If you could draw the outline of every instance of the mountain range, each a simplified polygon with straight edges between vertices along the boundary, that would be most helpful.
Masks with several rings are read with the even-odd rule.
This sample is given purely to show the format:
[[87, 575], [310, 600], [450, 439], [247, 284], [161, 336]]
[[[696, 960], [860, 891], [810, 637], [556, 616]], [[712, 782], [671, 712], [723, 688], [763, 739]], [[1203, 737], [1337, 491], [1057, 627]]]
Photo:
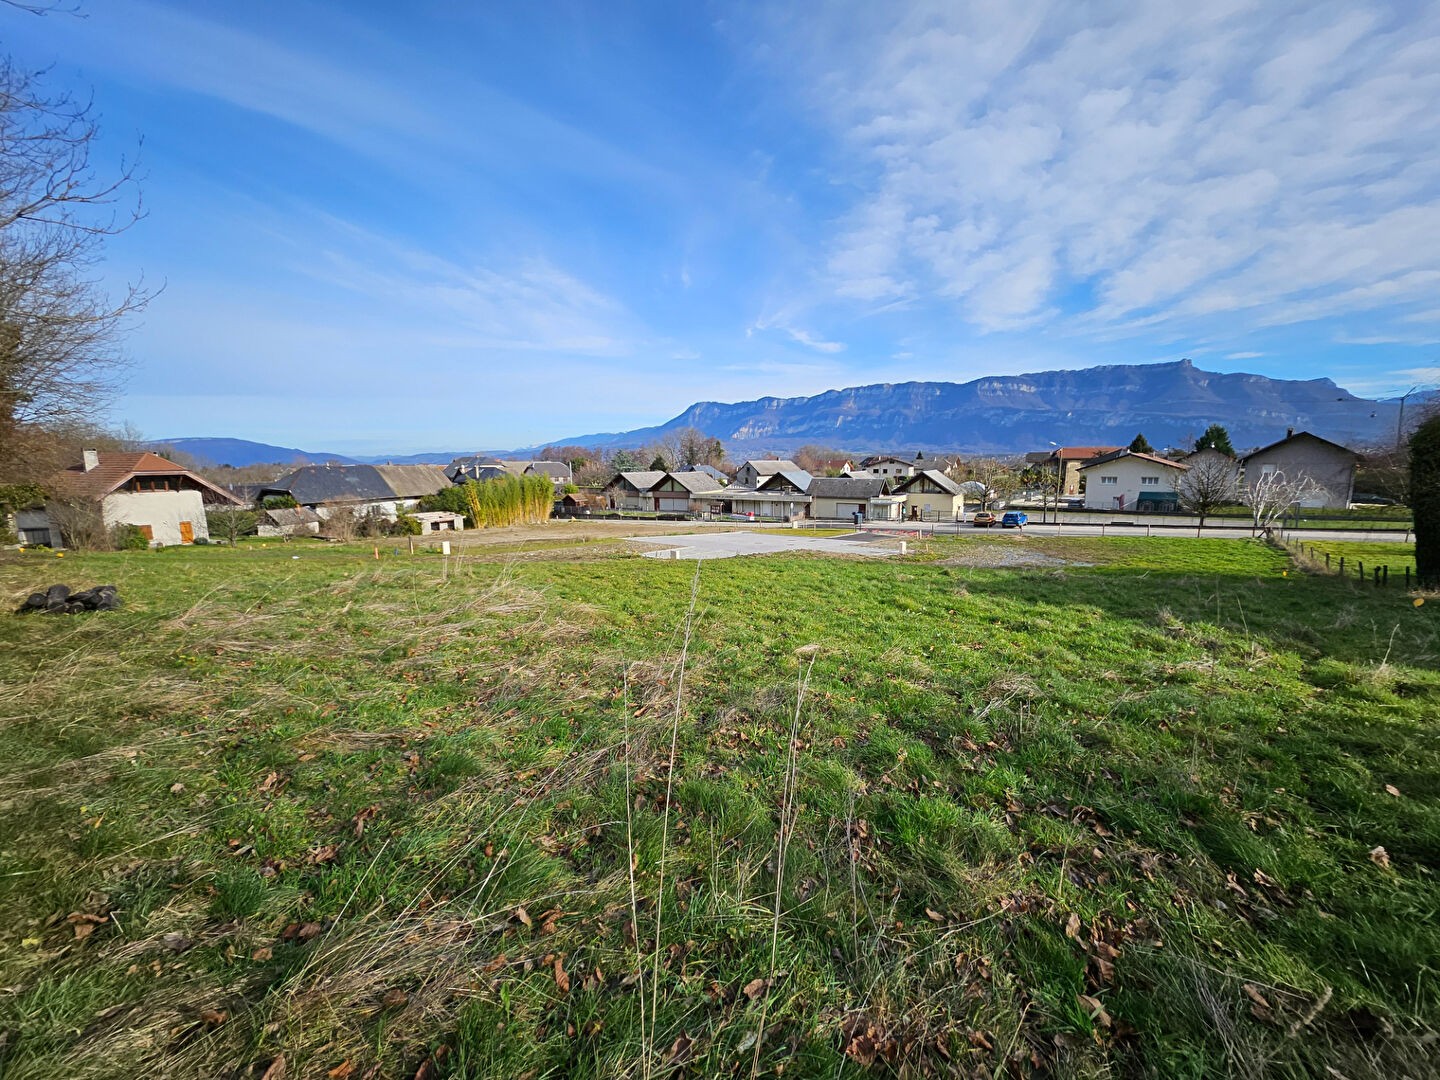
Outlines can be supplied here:
[[[690, 426], [722, 440], [733, 458], [791, 451], [810, 443], [854, 453], [930, 450], [1007, 454], [1064, 445], [1126, 445], [1139, 432], [1155, 447], [1189, 445], [1212, 421], [1225, 425], [1236, 449], [1264, 445], [1284, 437], [1287, 429], [1304, 430], [1355, 448], [1388, 445], [1395, 438], [1400, 402], [1360, 398], [1327, 379], [1283, 380], [1254, 374], [1210, 372], [1184, 360], [1169, 363], [1109, 366], [982, 378], [965, 383], [919, 382], [868, 385], [791, 398], [768, 397], [739, 403], [698, 402], [664, 424], [622, 432], [593, 433], [552, 440], [549, 444], [612, 448], [644, 446]], [[224, 438], [176, 438], [157, 442], [212, 464], [246, 465], [264, 462], [443, 463], [473, 450], [402, 456], [345, 456]]]

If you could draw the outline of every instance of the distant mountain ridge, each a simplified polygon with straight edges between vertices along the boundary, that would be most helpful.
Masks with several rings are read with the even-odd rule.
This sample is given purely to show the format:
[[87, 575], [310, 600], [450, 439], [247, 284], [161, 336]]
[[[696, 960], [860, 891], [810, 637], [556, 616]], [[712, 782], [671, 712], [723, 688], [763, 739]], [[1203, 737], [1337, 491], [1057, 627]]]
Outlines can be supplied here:
[[[734, 458], [789, 452], [809, 443], [856, 453], [924, 450], [1003, 454], [1046, 449], [1053, 445], [1126, 445], [1141, 431], [1154, 447], [1187, 446], [1213, 422], [1225, 425], [1237, 450], [1266, 445], [1293, 427], [1358, 449], [1392, 444], [1400, 411], [1398, 399], [1370, 400], [1343, 390], [1330, 379], [1284, 380], [1255, 374], [1210, 372], [1182, 360], [1168, 363], [1108, 366], [980, 378], [967, 383], [923, 382], [865, 385], [794, 398], [767, 397], [736, 403], [698, 402], [664, 424], [639, 429], [574, 436], [512, 451], [478, 451], [495, 454], [531, 454], [543, 446], [640, 447], [688, 426], [723, 441]], [[351, 456], [300, 450], [233, 438], [191, 437], [155, 441], [154, 446], [171, 446], [203, 463], [239, 466], [265, 463], [444, 464], [475, 449], [425, 454]], [[1417, 395], [1408, 402], [1411, 410], [1435, 395]]]
[[345, 464], [447, 464], [456, 457], [475, 452], [470, 450], [407, 455], [345, 455], [327, 452], [309, 451], [235, 438], [217, 437], [179, 437], [152, 441], [149, 447], [159, 450], [169, 448], [189, 456], [201, 465], [242, 467], [250, 465], [279, 463], [289, 465], [336, 463]]
[[1126, 445], [1140, 431], [1157, 447], [1189, 445], [1213, 421], [1225, 425], [1237, 449], [1267, 444], [1284, 437], [1287, 428], [1301, 429], [1353, 447], [1387, 444], [1394, 436], [1399, 404], [1360, 398], [1327, 379], [1283, 380], [1255, 374], [1210, 372], [1184, 360], [1149, 365], [1119, 365], [982, 378], [965, 383], [921, 382], [859, 386], [798, 398], [765, 398], [737, 403], [699, 402], [664, 424], [625, 432], [582, 435], [552, 442], [605, 447], [639, 446], [688, 426], [723, 440], [733, 455], [789, 451], [810, 443], [861, 453], [889, 450], [955, 450], [986, 453], [1014, 453], [1063, 445]]

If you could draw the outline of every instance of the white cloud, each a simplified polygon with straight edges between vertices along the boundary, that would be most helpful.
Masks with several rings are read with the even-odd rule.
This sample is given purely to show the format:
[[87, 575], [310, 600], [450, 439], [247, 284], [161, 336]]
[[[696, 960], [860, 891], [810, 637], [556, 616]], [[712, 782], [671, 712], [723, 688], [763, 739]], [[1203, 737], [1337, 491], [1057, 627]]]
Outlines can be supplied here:
[[1160, 325], [1201, 328], [1221, 317], [1253, 325], [1294, 323], [1370, 311], [1387, 320], [1434, 300], [1440, 216], [1440, 7], [1401, 8], [1375, 0], [1343, 7], [1232, 0], [1183, 10], [1170, 5], [1077, 5], [1041, 0], [971, 4], [922, 0], [904, 5], [838, 9], [828, 20], [794, 20], [782, 32], [802, 37], [782, 54], [815, 58], [796, 75], [814, 87], [813, 107], [840, 134], [856, 196], [818, 269], [832, 296], [842, 301], [926, 299], [951, 303], [981, 330], [1005, 330], [1071, 318], [1070, 328], [1131, 334]]
[[1242, 360], [1259, 358], [1265, 355], [1263, 352], [1246, 351], [1244, 352], [1238, 352], [1227, 354], [1223, 359], [1230, 360]]

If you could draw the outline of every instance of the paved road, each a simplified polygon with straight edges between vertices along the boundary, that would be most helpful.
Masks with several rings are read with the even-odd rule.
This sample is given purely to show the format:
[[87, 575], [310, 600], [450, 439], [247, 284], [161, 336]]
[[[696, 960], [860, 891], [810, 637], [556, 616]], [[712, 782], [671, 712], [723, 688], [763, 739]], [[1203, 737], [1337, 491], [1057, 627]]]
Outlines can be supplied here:
[[[1024, 531], [1029, 535], [1086, 537], [1117, 536], [1196, 537], [1195, 527], [1169, 528], [1151, 527], [1142, 523], [1131, 526], [1088, 524], [1042, 524], [1034, 522], [1026, 525]], [[1413, 535], [1402, 530], [1334, 530], [1303, 529], [1285, 531], [1286, 539], [1301, 541], [1335, 540], [1365, 542], [1409, 542]], [[867, 528], [900, 534], [920, 532], [924, 535], [960, 535], [1013, 534], [1014, 530], [999, 528], [977, 529], [968, 524], [942, 523], [889, 523], [873, 522]], [[1207, 526], [1198, 534], [1203, 537], [1220, 538], [1248, 538], [1251, 534], [1249, 528], [1217, 527]]]
[[655, 546], [662, 549], [643, 553], [646, 557], [700, 560], [727, 558], [743, 555], [758, 555], [795, 552], [806, 552], [881, 557], [898, 554], [898, 538], [858, 535], [847, 537], [806, 537], [802, 531], [791, 535], [737, 531], [671, 536], [638, 536], [626, 538], [633, 542]]

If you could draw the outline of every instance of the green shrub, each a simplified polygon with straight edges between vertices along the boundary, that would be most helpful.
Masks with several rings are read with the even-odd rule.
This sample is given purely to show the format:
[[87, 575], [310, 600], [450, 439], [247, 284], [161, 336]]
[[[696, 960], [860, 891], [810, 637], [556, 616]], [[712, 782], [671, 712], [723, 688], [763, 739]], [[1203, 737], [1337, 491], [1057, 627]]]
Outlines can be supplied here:
[[296, 508], [298, 504], [294, 497], [288, 494], [267, 496], [261, 500], [260, 507], [265, 510]]
[[136, 551], [147, 550], [150, 545], [150, 540], [139, 526], [131, 524], [117, 524], [112, 530], [112, 541], [115, 549], [125, 551]]
[[1414, 517], [1415, 551], [1417, 578], [1421, 588], [1440, 588], [1440, 413], [1428, 419], [1417, 428], [1410, 439], [1410, 479], [1411, 501]]

